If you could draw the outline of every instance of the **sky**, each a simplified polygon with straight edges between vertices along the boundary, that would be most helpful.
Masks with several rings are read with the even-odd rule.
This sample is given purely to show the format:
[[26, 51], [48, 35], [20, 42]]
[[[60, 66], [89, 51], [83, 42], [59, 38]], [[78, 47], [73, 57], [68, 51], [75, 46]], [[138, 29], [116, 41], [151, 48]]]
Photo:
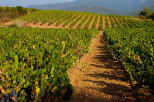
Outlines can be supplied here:
[[23, 6], [36, 5], [48, 4], [55, 3], [68, 2], [75, 1], [73, 0], [0, 0], [0, 6], [20, 6], [18, 5]]
[[[67, 2], [76, 1], [74, 0], [0, 0], [0, 6], [26, 6], [24, 7], [32, 5], [38, 5], [49, 4], [56, 3]], [[137, 0], [142, 2], [143, 2], [143, 3], [147, 1], [148, 0]]]

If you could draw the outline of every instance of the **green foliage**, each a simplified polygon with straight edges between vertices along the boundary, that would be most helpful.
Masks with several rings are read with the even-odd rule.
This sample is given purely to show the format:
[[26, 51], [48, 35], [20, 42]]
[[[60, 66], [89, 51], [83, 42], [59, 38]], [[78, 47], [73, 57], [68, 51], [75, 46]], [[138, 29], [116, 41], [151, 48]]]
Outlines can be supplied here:
[[16, 6], [16, 9], [19, 14], [24, 15], [22, 14], [27, 14], [28, 10], [24, 8], [21, 6]]
[[87, 23], [86, 22], [85, 29], [88, 29], [92, 20], [93, 20], [94, 16], [91, 16]]
[[[154, 78], [154, 68], [153, 70], [154, 62], [154, 33], [153, 35], [154, 30], [154, 26], [151, 24], [149, 28], [143, 28], [137, 29], [139, 28], [134, 28], [128, 29], [130, 28], [110, 29], [106, 29], [105, 32], [106, 35], [109, 40], [110, 47], [113, 49], [113, 53], [118, 60], [121, 60], [124, 66], [129, 73], [132, 80], [133, 81], [137, 81], [139, 85], [140, 84], [149, 84], [151, 88], [153, 88], [154, 90]], [[141, 24], [140, 26], [142, 26]]]
[[117, 25], [113, 16], [110, 16], [110, 20], [113, 28], [117, 28]]
[[149, 19], [153, 19], [154, 21], [154, 11], [148, 8], [146, 8], [138, 14], [140, 15], [138, 16], [142, 16], [145, 17]]
[[100, 18], [100, 22], [98, 30], [99, 28], [99, 30], [103, 30], [103, 16], [101, 14]]
[[80, 15], [77, 19], [73, 21], [70, 25], [71, 29], [81, 18], [82, 20], [83, 15]]
[[36, 11], [36, 9], [23, 8], [22, 6], [17, 6], [15, 7], [0, 7], [0, 23], [3, 22], [9, 21], [9, 20], [23, 15]]
[[[122, 27], [129, 28], [138, 28], [143, 27], [139, 25], [143, 25], [145, 27], [149, 27], [148, 22], [140, 20], [138, 20], [132, 17], [126, 16], [108, 15], [107, 16], [105, 15], [91, 13], [79, 12], [71, 11], [53, 10], [41, 10], [24, 16], [17, 18], [27, 23], [31, 23], [33, 22], [35, 24], [39, 22], [41, 22], [41, 24], [48, 23], [50, 24], [48, 25], [59, 26], [61, 23], [63, 27], [69, 26], [69, 28], [73, 28], [75, 24], [79, 23], [77, 26], [77, 28], [79, 28], [83, 27], [83, 24], [85, 24], [85, 29], [88, 29], [91, 23], [92, 23], [92, 27], [90, 28], [95, 30], [99, 15], [101, 17], [99, 25], [99, 28], [96, 29], [102, 30], [103, 25], [103, 21], [102, 17], [105, 17], [105, 27], [108, 28], [109, 28], [109, 20], [111, 23], [112, 28], [124, 28]], [[91, 22], [95, 16], [94, 22], [93, 23]], [[85, 23], [86, 21], [86, 25]]]
[[83, 18], [78, 27], [78, 28], [82, 28], [82, 26], [88, 18], [90, 15], [86, 15], [84, 19]]
[[[109, 28], [109, 22], [108, 17], [110, 16], [105, 16], [105, 24], [106, 28]], [[110, 21], [111, 21], [111, 20], [110, 19]], [[111, 23], [111, 25], [112, 25], [112, 24]]]
[[90, 43], [92, 38], [98, 33], [96, 30], [81, 30], [49, 29], [41, 29], [21, 28], [23, 29], [17, 28], [0, 28], [0, 84], [0, 96], [11, 93], [11, 91], [15, 91], [19, 97], [18, 100], [20, 102], [30, 101], [39, 99], [39, 97], [45, 97], [52, 94], [60, 94], [62, 90], [67, 90], [66, 94], [64, 98], [68, 99], [72, 92], [72, 87], [70, 84], [66, 71], [74, 64], [76, 60], [83, 55], [83, 53], [87, 52]]
[[10, 27], [19, 27], [15, 24], [11, 24], [11, 25], [8, 26]]
[[[51, 24], [55, 23], [60, 21], [60, 22], [66, 20], [65, 22], [67, 23], [63, 25], [67, 25], [69, 23], [75, 18], [80, 15], [82, 16], [86, 14], [91, 15], [89, 14], [94, 14], [92, 13], [88, 13], [80, 12], [70, 11], [54, 10], [40, 10], [40, 11], [32, 13], [33, 14], [27, 15], [26, 16], [19, 18], [22, 20], [29, 22], [36, 22], [36, 23], [40, 21], [41, 22], [43, 21], [44, 23], [49, 22]], [[58, 25], [60, 23], [56, 24]], [[80, 18], [81, 20], [81, 17]]]
[[98, 17], [97, 14], [92, 25], [92, 29], [96, 29], [96, 25], [98, 20]]
[[152, 13], [150, 13], [152, 14], [148, 17], [154, 20], [154, 12]]

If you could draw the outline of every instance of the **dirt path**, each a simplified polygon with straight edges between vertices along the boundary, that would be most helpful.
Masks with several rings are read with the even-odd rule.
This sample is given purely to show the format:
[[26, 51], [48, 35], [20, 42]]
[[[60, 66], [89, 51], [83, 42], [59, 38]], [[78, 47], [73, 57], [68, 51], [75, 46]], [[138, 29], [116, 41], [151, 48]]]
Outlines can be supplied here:
[[34, 24], [34, 22], [28, 23], [26, 25], [27, 27], [31, 27], [35, 28], [37, 28], [35, 27], [42, 28], [41, 25], [42, 27], [41, 22], [41, 21]]
[[49, 25], [49, 22], [47, 22], [41, 25], [40, 22], [36, 24], [32, 23], [34, 22], [26, 24], [26, 27], [37, 28], [59, 28], [57, 27], [53, 24]]
[[105, 19], [106, 19], [104, 15], [102, 19], [103, 19], [103, 29], [107, 28], [106, 27], [106, 24]]
[[7, 26], [11, 25], [13, 22], [14, 21], [7, 21], [9, 22], [2, 23], [2, 25]]
[[126, 74], [121, 65], [118, 61], [114, 60], [110, 49], [107, 48], [107, 42], [106, 38], [103, 34], [103, 32], [99, 32], [101, 33], [95, 37], [92, 42], [90, 46], [91, 49], [89, 53], [85, 54], [76, 64], [75, 67], [69, 70], [68, 73], [71, 83], [74, 87], [74, 93], [70, 101], [68, 102], [145, 102], [145, 100], [143, 101], [138, 101], [133, 97], [134, 93], [131, 88], [130, 83], [127, 77], [125, 76]]

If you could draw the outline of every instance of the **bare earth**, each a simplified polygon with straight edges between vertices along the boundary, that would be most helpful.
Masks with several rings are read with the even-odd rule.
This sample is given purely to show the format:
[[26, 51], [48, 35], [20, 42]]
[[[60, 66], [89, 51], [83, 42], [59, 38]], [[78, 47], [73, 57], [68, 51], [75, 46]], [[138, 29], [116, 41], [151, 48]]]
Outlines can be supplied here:
[[103, 19], [103, 29], [105, 29], [106, 25], [105, 19], [106, 19], [104, 15], [102, 19]]
[[74, 19], [70, 22], [70, 23], [65, 26], [65, 28], [70, 28], [71, 24], [78, 19], [81, 15], [79, 15]]
[[86, 54], [78, 61], [74, 67], [68, 71], [68, 73], [71, 83], [74, 87], [74, 93], [70, 101], [68, 102], [153, 102], [147, 100], [147, 97], [142, 97], [141, 93], [140, 95], [141, 99], [137, 98], [139, 94], [134, 92], [131, 87], [129, 80], [126, 76], [126, 73], [121, 65], [118, 61], [114, 60], [110, 49], [107, 48], [107, 41], [104, 36], [102, 31], [100, 34], [95, 37], [92, 41], [92, 42], [90, 46], [90, 52]]
[[71, 28], [77, 29], [79, 25], [86, 16], [85, 14], [84, 16]]
[[97, 25], [96, 23], [96, 27], [98, 30], [100, 23], [100, 16], [98, 16]]
[[89, 16], [86, 20], [84, 24], [83, 22], [83, 25], [81, 27], [83, 30], [91, 17], [91, 15], [89, 15]]
[[88, 28], [89, 29], [91, 29], [96, 17], [97, 16], [94, 16]]

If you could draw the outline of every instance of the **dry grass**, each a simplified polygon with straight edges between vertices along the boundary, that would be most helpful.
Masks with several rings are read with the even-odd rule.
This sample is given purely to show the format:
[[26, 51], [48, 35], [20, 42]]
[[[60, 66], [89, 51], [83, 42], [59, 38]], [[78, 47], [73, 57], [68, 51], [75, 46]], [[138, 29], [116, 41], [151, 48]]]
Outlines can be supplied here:
[[9, 27], [13, 27], [24, 28], [25, 26], [25, 22], [24, 22], [21, 20], [17, 20], [19, 19], [16, 20], [9, 24]]

